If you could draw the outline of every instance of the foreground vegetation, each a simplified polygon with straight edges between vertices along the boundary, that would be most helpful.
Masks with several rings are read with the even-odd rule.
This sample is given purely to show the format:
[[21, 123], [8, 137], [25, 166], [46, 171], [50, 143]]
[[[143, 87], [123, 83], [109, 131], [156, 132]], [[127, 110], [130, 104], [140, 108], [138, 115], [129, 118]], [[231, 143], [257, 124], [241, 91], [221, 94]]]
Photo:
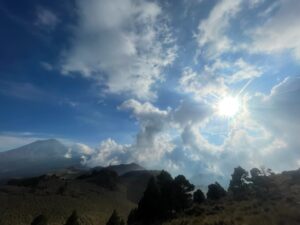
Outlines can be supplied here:
[[[44, 176], [36, 178], [21, 180], [14, 180], [4, 188], [0, 189], [0, 225], [21, 225], [25, 224], [40, 225], [98, 225], [102, 224], [113, 225], [148, 225], [152, 224], [175, 225], [278, 225], [300, 225], [300, 170], [285, 172], [281, 174], [275, 174], [270, 170], [253, 168], [250, 173], [238, 166], [233, 172], [228, 190], [225, 190], [218, 182], [208, 185], [208, 191], [205, 195], [200, 189], [196, 190], [194, 186], [182, 174], [174, 178], [166, 171], [150, 173], [145, 172], [130, 172], [122, 176], [107, 170], [78, 175], [75, 179], [67, 180], [54, 176]], [[141, 190], [146, 190], [141, 194], [136, 194]]]

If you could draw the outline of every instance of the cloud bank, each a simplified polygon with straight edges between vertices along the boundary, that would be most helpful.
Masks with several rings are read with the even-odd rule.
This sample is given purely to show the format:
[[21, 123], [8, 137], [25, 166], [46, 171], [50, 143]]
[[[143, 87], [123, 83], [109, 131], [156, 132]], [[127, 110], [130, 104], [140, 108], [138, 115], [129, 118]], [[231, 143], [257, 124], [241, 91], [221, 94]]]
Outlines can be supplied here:
[[78, 10], [78, 23], [74, 31], [74, 37], [70, 48], [65, 51], [63, 55], [61, 69], [64, 74], [78, 73], [82, 76], [95, 80], [100, 85], [104, 86], [106, 92], [118, 94], [127, 93], [141, 99], [149, 99], [156, 97], [153, 85], [158, 81], [163, 81], [164, 77], [163, 72], [165, 67], [172, 63], [176, 56], [176, 48], [172, 34], [168, 26], [167, 17], [160, 6], [155, 2], [143, 0], [136, 1], [134, 0], [90, 0], [92, 1], [77, 0]]

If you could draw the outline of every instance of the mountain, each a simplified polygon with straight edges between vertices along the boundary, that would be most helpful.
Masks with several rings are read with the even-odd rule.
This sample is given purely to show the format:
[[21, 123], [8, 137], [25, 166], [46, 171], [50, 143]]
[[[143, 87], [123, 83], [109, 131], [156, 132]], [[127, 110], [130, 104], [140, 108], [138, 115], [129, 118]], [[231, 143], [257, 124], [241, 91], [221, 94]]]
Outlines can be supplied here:
[[118, 175], [122, 175], [128, 172], [134, 171], [145, 170], [145, 168], [144, 168], [139, 165], [135, 163], [131, 163], [129, 164], [112, 165], [107, 167], [106, 168], [106, 169], [115, 171]]
[[[126, 170], [143, 168], [136, 164], [113, 165], [113, 169], [117, 169], [123, 175], [118, 175], [116, 171], [110, 169], [111, 167], [99, 169], [100, 170], [91, 169], [87, 171], [72, 168], [61, 170], [50, 175], [44, 175], [36, 177], [9, 180], [8, 184], [0, 186], [0, 224], [11, 225], [29, 225], [33, 218], [42, 213], [46, 215], [49, 220], [49, 224], [63, 224], [74, 209], [81, 215], [82, 224], [105, 224], [114, 209], [116, 209], [122, 218], [126, 219], [131, 209], [137, 206], [138, 201], [140, 200], [151, 176], [157, 175], [159, 171], [136, 170], [123, 173]], [[73, 174], [73, 176], [66, 176], [66, 174]]]
[[54, 139], [47, 140], [40, 140], [24, 146], [11, 150], [3, 152], [0, 152], [0, 180], [3, 180], [14, 177], [23, 177], [34, 176], [43, 174], [65, 168], [73, 166], [80, 166], [80, 157], [65, 158], [65, 154], [69, 151], [67, 147], [58, 141]]

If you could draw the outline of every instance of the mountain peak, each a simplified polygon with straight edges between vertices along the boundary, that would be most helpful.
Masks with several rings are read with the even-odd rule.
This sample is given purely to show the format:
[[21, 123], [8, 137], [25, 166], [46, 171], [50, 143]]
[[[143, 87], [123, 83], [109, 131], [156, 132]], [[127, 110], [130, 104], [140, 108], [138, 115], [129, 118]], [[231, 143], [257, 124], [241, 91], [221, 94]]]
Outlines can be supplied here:
[[56, 139], [52, 138], [53, 139], [44, 139], [35, 141], [29, 144], [29, 145], [34, 144], [46, 144], [44, 143], [51, 144], [62, 144], [61, 142]]

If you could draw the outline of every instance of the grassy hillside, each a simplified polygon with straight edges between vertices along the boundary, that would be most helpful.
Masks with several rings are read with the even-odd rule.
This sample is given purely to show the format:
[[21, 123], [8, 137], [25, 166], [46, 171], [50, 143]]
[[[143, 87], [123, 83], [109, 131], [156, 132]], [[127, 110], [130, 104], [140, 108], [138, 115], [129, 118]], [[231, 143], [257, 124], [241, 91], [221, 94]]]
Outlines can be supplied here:
[[[10, 185], [5, 185], [0, 188], [0, 225], [28, 225], [34, 217], [40, 214], [44, 214], [49, 220], [49, 224], [58, 225], [62, 225], [73, 210], [77, 210], [83, 224], [90, 225], [100, 225], [105, 223], [115, 208], [122, 218], [126, 219], [129, 212], [132, 208], [136, 206], [136, 203], [128, 199], [128, 187], [133, 187], [132, 181], [124, 182], [117, 175], [113, 176], [109, 173], [98, 173], [78, 179], [65, 179], [55, 176], [42, 176], [37, 178], [12, 181]], [[144, 190], [147, 182], [143, 177], [142, 182], [138, 182], [133, 185], [139, 190]], [[137, 200], [143, 194], [138, 192], [134, 199]], [[135, 180], [140, 178], [138, 176]]]
[[229, 196], [217, 201], [207, 201], [204, 203], [199, 205], [195, 204], [192, 208], [179, 215], [175, 215], [177, 217], [163, 224], [168, 225], [219, 225], [300, 225], [300, 171], [294, 171], [270, 176], [269, 179], [270, 189], [259, 196], [251, 195], [245, 196], [244, 200], [237, 200]]

